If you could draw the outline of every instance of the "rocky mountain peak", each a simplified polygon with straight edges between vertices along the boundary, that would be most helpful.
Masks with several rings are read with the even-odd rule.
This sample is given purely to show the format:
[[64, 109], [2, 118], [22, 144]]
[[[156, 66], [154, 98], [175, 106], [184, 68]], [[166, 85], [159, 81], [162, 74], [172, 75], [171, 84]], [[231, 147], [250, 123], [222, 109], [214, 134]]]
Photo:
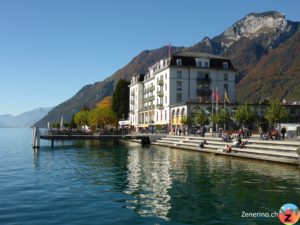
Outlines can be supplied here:
[[274, 35], [278, 36], [282, 33], [291, 30], [291, 22], [285, 19], [285, 15], [279, 12], [273, 11], [269, 12], [259, 13], [253, 13], [249, 14], [245, 17], [234, 24], [225, 31], [223, 35], [226, 40], [221, 44], [225, 47], [228, 47], [238, 40], [244, 37], [246, 38], [253, 39], [261, 35], [267, 34], [268, 35]]

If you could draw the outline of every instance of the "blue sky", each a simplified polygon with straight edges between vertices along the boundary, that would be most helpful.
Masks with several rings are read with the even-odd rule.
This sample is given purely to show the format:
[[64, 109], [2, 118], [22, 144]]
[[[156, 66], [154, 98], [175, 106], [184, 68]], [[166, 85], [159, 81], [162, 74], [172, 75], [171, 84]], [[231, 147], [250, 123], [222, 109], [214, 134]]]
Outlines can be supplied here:
[[200, 41], [205, 36], [212, 37], [222, 32], [231, 25], [251, 12], [259, 12], [276, 10], [286, 14], [287, 19], [294, 21], [300, 21], [300, 0], [212, 0], [206, 1], [196, 0], [58, 0], [0, 0], [0, 115], [8, 113], [15, 115], [38, 107], [55, 106], [71, 97], [84, 85], [100, 81], [111, 75], [117, 70], [127, 64], [132, 58], [145, 49], [154, 49], [170, 43], [176, 46], [190, 46]]

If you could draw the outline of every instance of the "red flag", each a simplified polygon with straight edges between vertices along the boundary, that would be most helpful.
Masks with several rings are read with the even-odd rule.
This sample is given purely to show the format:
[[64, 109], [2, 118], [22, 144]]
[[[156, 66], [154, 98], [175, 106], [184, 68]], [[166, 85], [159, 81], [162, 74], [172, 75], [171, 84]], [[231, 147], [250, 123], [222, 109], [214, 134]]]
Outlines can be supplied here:
[[219, 92], [217, 88], [214, 92], [214, 90], [212, 90], [212, 95], [213, 99], [217, 102], [220, 102], [220, 97], [221, 97]]
[[218, 90], [217, 90], [215, 94], [216, 98], [216, 101], [219, 102], [220, 102], [220, 94]]
[[212, 96], [213, 100], [216, 100], [216, 94], [214, 90], [212, 90]]

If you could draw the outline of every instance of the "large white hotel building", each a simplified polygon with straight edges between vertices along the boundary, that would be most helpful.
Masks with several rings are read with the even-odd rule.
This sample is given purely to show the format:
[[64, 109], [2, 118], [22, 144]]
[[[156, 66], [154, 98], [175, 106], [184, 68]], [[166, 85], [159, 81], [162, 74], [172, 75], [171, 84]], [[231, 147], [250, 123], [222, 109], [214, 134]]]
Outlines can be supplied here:
[[185, 116], [194, 114], [200, 107], [208, 113], [212, 112], [212, 90], [217, 90], [220, 94], [220, 103], [224, 102], [224, 93], [227, 92], [231, 103], [234, 103], [236, 98], [235, 93], [235, 83], [236, 71], [231, 63], [230, 59], [214, 55], [203, 53], [183, 52], [161, 60], [149, 68], [149, 73], [132, 76], [130, 87], [130, 108], [129, 119], [131, 124], [136, 131], [144, 129], [152, 131], [159, 126], [168, 131], [176, 127], [182, 126], [181, 119]]

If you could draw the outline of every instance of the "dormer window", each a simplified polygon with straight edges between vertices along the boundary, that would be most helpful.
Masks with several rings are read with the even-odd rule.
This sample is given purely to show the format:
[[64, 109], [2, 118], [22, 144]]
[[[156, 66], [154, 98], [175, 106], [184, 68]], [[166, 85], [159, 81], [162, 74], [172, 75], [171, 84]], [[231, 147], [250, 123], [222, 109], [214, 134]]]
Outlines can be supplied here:
[[223, 69], [227, 70], [228, 68], [228, 62], [223, 62]]
[[200, 60], [196, 59], [196, 67], [202, 67], [202, 62]]
[[178, 66], [182, 66], [182, 59], [177, 59], [176, 62], [177, 67]]

